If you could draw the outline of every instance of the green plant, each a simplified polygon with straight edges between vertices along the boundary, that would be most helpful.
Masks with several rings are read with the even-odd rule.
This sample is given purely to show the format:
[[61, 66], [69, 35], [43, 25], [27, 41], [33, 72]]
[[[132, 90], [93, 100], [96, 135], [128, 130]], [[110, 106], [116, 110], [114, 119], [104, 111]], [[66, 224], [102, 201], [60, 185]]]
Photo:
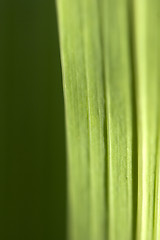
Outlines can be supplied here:
[[159, 79], [158, 58], [159, 54], [158, 1], [151, 2], [122, 0], [57, 0], [60, 37], [66, 119], [68, 162], [68, 190], [69, 240], [128, 240], [132, 239], [143, 240], [159, 239], [159, 151], [158, 122], [159, 106], [158, 102]]

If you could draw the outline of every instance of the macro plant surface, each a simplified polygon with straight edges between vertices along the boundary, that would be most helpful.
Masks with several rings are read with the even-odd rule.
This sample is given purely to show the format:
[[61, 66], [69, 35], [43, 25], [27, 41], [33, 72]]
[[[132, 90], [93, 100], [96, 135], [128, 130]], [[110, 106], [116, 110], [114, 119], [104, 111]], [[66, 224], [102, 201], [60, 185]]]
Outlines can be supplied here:
[[138, 0], [57, 0], [57, 5], [59, 24], [61, 52], [63, 79], [65, 104], [68, 158], [68, 239], [73, 240], [160, 240], [160, 223], [159, 202], [160, 186], [159, 159], [160, 155], [159, 122], [159, 101], [158, 97], [160, 80], [159, 79], [159, 53], [160, 49], [159, 16], [160, 5], [157, 0], [150, 1]]

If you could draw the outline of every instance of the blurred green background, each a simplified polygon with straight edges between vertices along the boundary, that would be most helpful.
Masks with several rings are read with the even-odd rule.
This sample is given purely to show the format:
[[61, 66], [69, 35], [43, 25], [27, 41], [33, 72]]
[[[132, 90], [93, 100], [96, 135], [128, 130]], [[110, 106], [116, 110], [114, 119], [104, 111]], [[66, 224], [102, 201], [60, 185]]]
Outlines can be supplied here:
[[64, 122], [62, 85], [58, 39], [55, 2], [54, 0], [0, 0], [0, 240], [9, 240], [13, 239], [20, 240], [61, 240], [65, 239], [66, 187], [66, 173]]

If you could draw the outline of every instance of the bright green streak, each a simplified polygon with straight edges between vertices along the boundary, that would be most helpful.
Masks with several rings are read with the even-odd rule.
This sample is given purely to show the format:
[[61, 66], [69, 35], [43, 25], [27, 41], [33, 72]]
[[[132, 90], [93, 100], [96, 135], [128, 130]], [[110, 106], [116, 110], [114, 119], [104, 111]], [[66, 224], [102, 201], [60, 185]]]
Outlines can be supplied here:
[[102, 0], [103, 32], [104, 55], [105, 69], [106, 94], [107, 108], [107, 119], [108, 135], [107, 139], [108, 147], [108, 193], [109, 215], [108, 219], [109, 225], [109, 240], [128, 240], [132, 239], [132, 225], [133, 221], [132, 198], [132, 130], [132, 83], [133, 79], [132, 74], [130, 42], [129, 21], [129, 5], [127, 0], [118, 1], [116, 0]]
[[157, 176], [156, 175], [157, 154], [158, 126], [158, 109], [159, 93], [158, 93], [160, 85], [158, 60], [159, 42], [158, 31], [159, 33], [158, 14], [160, 5], [157, 0], [147, 1], [142, 0], [140, 1], [136, 0], [134, 6], [135, 32], [135, 48], [136, 70], [137, 98], [138, 114], [137, 113], [138, 119], [138, 208], [137, 231], [137, 240], [152, 240], [154, 235], [154, 217], [156, 181]]

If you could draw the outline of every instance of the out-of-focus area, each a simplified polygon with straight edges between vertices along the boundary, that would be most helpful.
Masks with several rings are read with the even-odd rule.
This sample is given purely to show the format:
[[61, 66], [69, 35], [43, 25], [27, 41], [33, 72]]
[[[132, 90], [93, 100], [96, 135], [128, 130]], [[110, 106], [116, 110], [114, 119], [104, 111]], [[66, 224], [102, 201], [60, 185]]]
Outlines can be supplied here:
[[3, 240], [65, 240], [65, 221], [66, 205], [65, 146], [64, 123], [63, 100], [61, 74], [55, 4], [55, 0], [1, 0], [0, 3], [0, 239]]

